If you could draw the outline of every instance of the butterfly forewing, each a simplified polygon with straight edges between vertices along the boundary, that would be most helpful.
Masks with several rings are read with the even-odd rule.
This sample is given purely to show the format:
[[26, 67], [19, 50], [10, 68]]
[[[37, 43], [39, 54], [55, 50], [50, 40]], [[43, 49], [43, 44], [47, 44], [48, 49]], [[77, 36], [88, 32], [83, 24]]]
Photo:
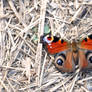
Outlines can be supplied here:
[[67, 42], [63, 40], [60, 40], [56, 42], [51, 42], [51, 43], [46, 45], [47, 49], [50, 54], [55, 54], [65, 50], [69, 49], [69, 46]]
[[79, 48], [83, 49], [92, 50], [92, 35], [89, 35], [89, 36], [81, 41]]

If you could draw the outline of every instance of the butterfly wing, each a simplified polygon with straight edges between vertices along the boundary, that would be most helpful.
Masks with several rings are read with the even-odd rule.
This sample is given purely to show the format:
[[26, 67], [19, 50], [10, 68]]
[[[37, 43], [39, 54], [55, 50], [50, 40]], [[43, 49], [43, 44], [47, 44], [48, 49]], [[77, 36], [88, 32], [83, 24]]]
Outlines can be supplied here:
[[[83, 69], [92, 68], [92, 35], [89, 35], [89, 36], [81, 41], [79, 48], [82, 48], [80, 49], [79, 50], [79, 65], [80, 69]], [[90, 52], [90, 53], [89, 54], [89, 52]]]
[[88, 67], [88, 62], [84, 51], [80, 50], [79, 51], [79, 65], [80, 69], [84, 69]]
[[79, 48], [83, 49], [92, 50], [92, 35], [89, 35], [89, 36], [81, 41]]
[[68, 46], [67, 42], [60, 42], [63, 40], [60, 40], [56, 42], [51, 42], [53, 43], [49, 44], [46, 45], [49, 53], [51, 54], [55, 54], [68, 49]]
[[46, 37], [43, 38], [43, 39], [46, 44], [45, 47], [46, 45], [46, 50], [47, 50], [49, 54], [55, 54], [68, 49], [69, 47], [69, 46], [68, 42], [62, 39], [62, 41], [59, 37], [53, 36], [55, 37], [48, 36]]
[[70, 48], [70, 46], [68, 42], [55, 36], [53, 36], [55, 37], [47, 36], [43, 38], [43, 40], [45, 44], [47, 50], [49, 54], [51, 54], [62, 53], [56, 57], [54, 63], [57, 68], [62, 72], [70, 72], [74, 71], [75, 68], [75, 64], [73, 60], [73, 56], [72, 52]]
[[57, 56], [54, 63], [57, 68], [58, 69], [60, 70], [58, 71], [65, 72], [73, 72], [75, 69], [75, 64], [73, 60], [73, 54], [71, 50], [67, 50], [69, 51], [62, 52], [58, 57]]
[[92, 69], [92, 51], [86, 50], [79, 50], [79, 65], [80, 69]]

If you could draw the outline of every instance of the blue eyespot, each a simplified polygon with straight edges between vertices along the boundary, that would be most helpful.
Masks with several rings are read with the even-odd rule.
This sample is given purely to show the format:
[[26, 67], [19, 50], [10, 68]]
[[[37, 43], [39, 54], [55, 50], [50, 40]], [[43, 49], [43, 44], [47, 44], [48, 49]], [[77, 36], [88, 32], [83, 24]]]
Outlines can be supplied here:
[[58, 65], [62, 66], [63, 62], [63, 60], [62, 59], [58, 59], [57, 62]]
[[92, 63], [92, 56], [90, 57], [89, 58], [89, 62]]

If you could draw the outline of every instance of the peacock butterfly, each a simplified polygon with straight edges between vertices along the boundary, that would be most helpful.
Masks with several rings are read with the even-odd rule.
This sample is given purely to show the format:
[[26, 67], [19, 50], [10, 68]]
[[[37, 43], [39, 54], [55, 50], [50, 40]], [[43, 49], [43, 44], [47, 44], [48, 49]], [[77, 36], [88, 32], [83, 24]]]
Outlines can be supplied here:
[[76, 41], [74, 40], [71, 42], [67, 42], [69, 41], [60, 38], [60, 37], [49, 35], [41, 37], [43, 45], [44, 44], [46, 48], [46, 50], [49, 54], [56, 55], [54, 63], [57, 68], [62, 72], [73, 72], [75, 69], [76, 64], [78, 64], [80, 69], [80, 70], [91, 69], [92, 67], [92, 35], [89, 35], [85, 38], [80, 41]]

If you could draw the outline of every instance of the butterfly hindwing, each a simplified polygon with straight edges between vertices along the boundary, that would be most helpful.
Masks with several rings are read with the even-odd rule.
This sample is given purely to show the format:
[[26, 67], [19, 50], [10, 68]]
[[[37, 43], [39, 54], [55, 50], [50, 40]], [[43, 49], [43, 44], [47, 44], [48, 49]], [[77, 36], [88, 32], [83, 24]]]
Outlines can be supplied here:
[[80, 69], [84, 69], [88, 66], [88, 62], [84, 51], [80, 50], [78, 51], [79, 55], [79, 65]]
[[66, 50], [68, 51], [65, 51], [58, 55], [59, 56], [55, 58], [55, 63], [54, 61], [55, 66], [60, 70], [58, 71], [65, 72], [73, 72], [75, 69], [75, 64], [73, 60], [73, 52], [72, 54], [71, 50]]
[[79, 50], [79, 65], [80, 69], [92, 69], [92, 50]]

